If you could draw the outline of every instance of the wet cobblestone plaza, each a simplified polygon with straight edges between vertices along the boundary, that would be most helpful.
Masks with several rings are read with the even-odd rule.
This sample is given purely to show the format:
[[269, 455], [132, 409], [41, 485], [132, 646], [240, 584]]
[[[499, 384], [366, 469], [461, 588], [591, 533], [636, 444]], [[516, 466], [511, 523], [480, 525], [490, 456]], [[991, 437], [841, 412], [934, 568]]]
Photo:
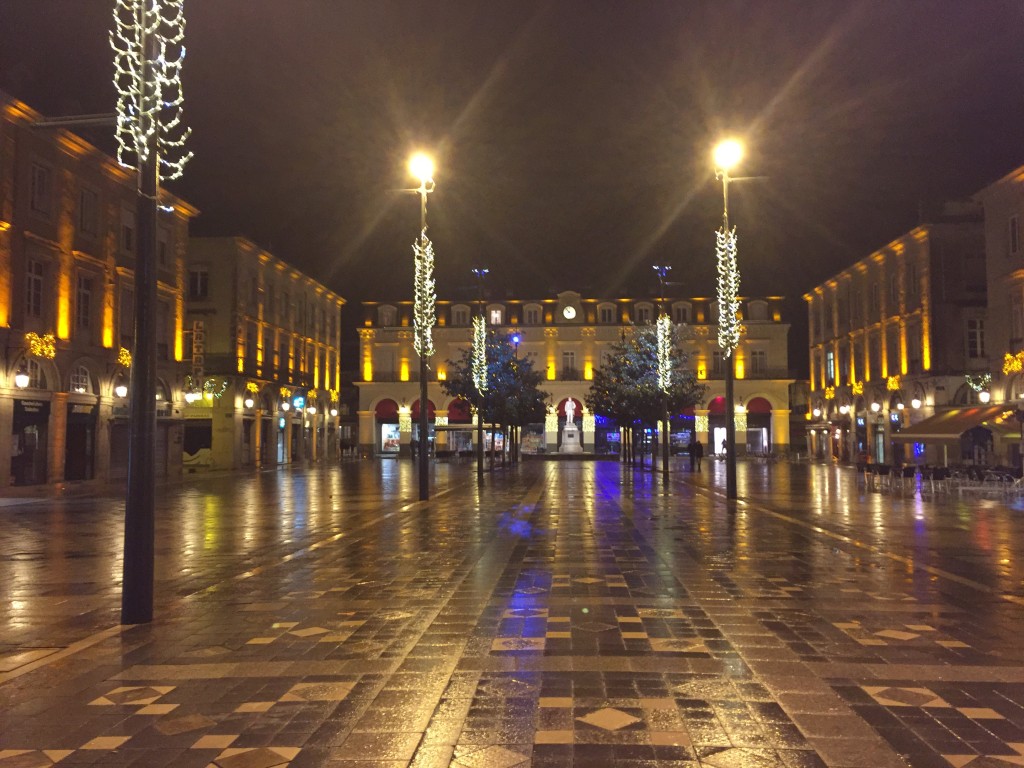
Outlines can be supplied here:
[[731, 510], [723, 498], [724, 466], [711, 461], [700, 475], [674, 471], [667, 489], [659, 477], [609, 462], [532, 462], [488, 476], [479, 489], [472, 464], [433, 466], [431, 501], [419, 502], [412, 463], [389, 461], [187, 480], [159, 491], [156, 620], [149, 626], [119, 627], [122, 501], [113, 490], [94, 497], [1, 500], [0, 768], [78, 765], [267, 768], [274, 766], [456, 766], [488, 768], [563, 766], [849, 767], [1024, 766], [1024, 587], [1020, 554], [1024, 505], [1008, 498], [868, 490], [848, 468], [740, 463], [739, 500]]

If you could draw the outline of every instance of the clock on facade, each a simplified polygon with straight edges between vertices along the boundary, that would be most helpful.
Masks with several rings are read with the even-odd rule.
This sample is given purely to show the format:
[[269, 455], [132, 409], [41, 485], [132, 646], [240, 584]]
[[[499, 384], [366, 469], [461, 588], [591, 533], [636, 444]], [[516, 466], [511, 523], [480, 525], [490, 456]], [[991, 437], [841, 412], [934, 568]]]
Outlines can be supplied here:
[[563, 317], [568, 320], [574, 319], [576, 315], [576, 311], [574, 307], [570, 306], [565, 306], [562, 311]]

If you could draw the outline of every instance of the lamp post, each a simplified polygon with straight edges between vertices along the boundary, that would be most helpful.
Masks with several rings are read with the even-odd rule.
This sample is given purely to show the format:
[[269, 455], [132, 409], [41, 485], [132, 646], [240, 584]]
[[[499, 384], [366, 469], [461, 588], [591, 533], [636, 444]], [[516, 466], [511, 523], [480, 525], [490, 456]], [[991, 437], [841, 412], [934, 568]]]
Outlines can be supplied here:
[[419, 454], [418, 459], [419, 481], [419, 500], [429, 500], [428, 457], [429, 438], [428, 425], [427, 360], [433, 353], [431, 330], [436, 319], [433, 272], [433, 249], [426, 233], [427, 195], [436, 188], [433, 180], [434, 164], [431, 158], [423, 153], [416, 153], [410, 158], [408, 167], [411, 174], [420, 181], [420, 185], [415, 191], [421, 198], [420, 237], [413, 247], [415, 255], [414, 347], [419, 357]]
[[718, 322], [718, 344], [722, 348], [725, 365], [726, 468], [726, 484], [727, 500], [737, 499], [735, 437], [735, 399], [734, 395], [735, 363], [734, 353], [739, 341], [738, 302], [739, 273], [736, 260], [736, 242], [735, 229], [729, 229], [728, 208], [728, 190], [731, 179], [729, 172], [742, 159], [743, 147], [736, 139], [721, 141], [714, 149], [715, 176], [722, 181], [723, 201], [723, 218], [722, 227], [717, 233], [716, 256], [717, 260], [719, 317]]
[[[522, 420], [521, 401], [518, 401], [516, 405], [516, 423], [510, 425], [511, 435], [510, 457], [513, 465], [517, 464], [519, 459], [520, 437], [521, 426], [518, 422]], [[515, 332], [510, 339], [514, 346], [514, 352], [513, 373], [518, 387], [520, 382], [518, 364], [518, 349], [522, 339], [520, 332]]]
[[474, 319], [473, 338], [472, 374], [477, 394], [477, 426], [476, 455], [478, 483], [483, 484], [483, 461], [484, 457], [483, 442], [483, 410], [485, 394], [487, 387], [486, 334], [486, 320], [484, 314], [483, 282], [490, 270], [484, 268], [474, 268], [472, 271], [477, 280], [479, 313]]
[[658, 275], [660, 288], [659, 303], [659, 314], [657, 322], [658, 385], [661, 392], [663, 416], [662, 449], [662, 470], [663, 482], [667, 485], [669, 480], [670, 426], [670, 418], [668, 402], [668, 395], [671, 385], [672, 362], [671, 357], [671, 321], [665, 309], [665, 279], [672, 266], [662, 265], [652, 267]]

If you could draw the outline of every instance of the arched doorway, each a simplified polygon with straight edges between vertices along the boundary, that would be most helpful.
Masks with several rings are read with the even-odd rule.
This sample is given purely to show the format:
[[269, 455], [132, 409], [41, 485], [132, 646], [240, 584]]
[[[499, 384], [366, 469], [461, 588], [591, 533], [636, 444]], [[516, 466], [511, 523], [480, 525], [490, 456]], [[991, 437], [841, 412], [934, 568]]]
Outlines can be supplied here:
[[397, 455], [400, 450], [401, 439], [399, 425], [399, 410], [397, 402], [392, 399], [383, 399], [375, 406], [375, 440], [377, 452], [386, 455]]
[[768, 454], [771, 448], [771, 420], [772, 408], [771, 404], [766, 398], [758, 396], [750, 399], [746, 406], [747, 421], [746, 440], [748, 454]]

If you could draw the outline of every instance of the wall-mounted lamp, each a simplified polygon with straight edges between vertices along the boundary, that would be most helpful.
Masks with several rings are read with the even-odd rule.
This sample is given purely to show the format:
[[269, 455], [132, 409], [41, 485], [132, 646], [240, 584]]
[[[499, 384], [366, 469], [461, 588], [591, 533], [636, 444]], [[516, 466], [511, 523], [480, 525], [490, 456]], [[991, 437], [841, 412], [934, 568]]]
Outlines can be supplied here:
[[978, 394], [979, 401], [983, 404], [989, 403], [991, 399], [991, 393], [987, 390], [981, 390]]
[[338, 410], [335, 408], [331, 408], [330, 413], [331, 417], [336, 417], [338, 414]]
[[291, 407], [291, 404], [287, 401], [283, 401], [280, 406], [282, 411], [289, 411]]
[[252, 397], [246, 397], [243, 402], [245, 408], [251, 409], [254, 405], [254, 401]]
[[822, 412], [820, 408], [814, 408], [812, 412], [814, 417], [816, 418], [820, 417]]
[[23, 367], [16, 372], [14, 379], [16, 387], [24, 389], [29, 385], [30, 381], [29, 373]]
[[121, 398], [125, 398], [128, 393], [128, 387], [124, 384], [120, 384], [114, 387], [114, 393], [117, 397]]
[[915, 397], [911, 401], [911, 408], [916, 409], [920, 408], [922, 403], [920, 399]]
[[872, 402], [870, 406], [872, 412], [877, 413], [881, 410], [881, 405], [877, 402]]

